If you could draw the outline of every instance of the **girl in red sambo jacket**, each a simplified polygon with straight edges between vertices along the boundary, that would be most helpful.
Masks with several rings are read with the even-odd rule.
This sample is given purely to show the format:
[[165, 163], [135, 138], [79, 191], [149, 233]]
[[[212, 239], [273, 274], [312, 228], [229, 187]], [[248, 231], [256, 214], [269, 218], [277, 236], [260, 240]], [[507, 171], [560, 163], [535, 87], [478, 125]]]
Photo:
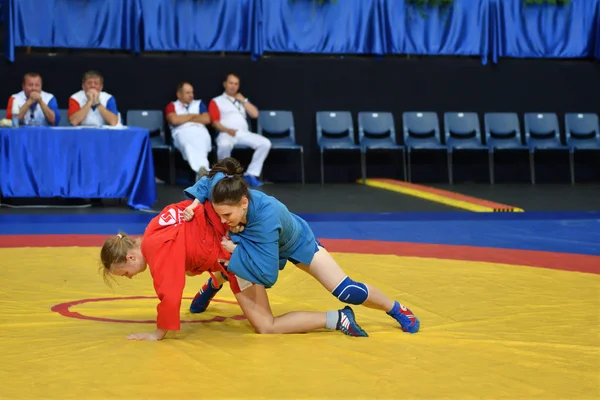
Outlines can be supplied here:
[[148, 264], [152, 277], [155, 290], [160, 302], [157, 308], [157, 328], [155, 332], [149, 333], [131, 334], [128, 339], [161, 340], [168, 330], [180, 330], [180, 310], [186, 275], [198, 275], [208, 271], [213, 277], [213, 273], [226, 272], [219, 260], [228, 260], [231, 255], [220, 246], [222, 238], [226, 233], [226, 229], [212, 208], [207, 205], [200, 208], [194, 215], [200, 221], [187, 222], [183, 221], [183, 211], [192, 201], [183, 201], [168, 206], [157, 216], [153, 218], [147, 227], [142, 238], [133, 238], [125, 234], [121, 233], [106, 240], [102, 248], [100, 256], [105, 280], [111, 275], [131, 278], [135, 275], [146, 270]]

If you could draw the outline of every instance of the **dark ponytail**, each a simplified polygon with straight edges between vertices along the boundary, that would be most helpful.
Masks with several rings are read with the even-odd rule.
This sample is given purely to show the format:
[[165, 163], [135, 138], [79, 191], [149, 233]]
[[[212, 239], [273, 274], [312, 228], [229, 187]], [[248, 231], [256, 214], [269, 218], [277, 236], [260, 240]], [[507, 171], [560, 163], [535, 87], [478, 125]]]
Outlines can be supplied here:
[[238, 161], [233, 158], [229, 157], [223, 159], [213, 166], [207, 177], [211, 178], [216, 174], [220, 172], [226, 175], [223, 179], [219, 180], [212, 189], [212, 203], [216, 205], [224, 204], [229, 205], [238, 205], [244, 196], [250, 198], [249, 188], [242, 176], [243, 169]]

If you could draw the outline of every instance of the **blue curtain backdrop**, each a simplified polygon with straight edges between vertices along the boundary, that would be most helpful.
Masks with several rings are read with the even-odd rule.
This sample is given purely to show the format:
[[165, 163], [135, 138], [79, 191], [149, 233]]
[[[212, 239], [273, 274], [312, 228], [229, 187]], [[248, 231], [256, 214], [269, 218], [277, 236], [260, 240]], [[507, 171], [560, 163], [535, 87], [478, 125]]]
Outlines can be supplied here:
[[446, 55], [481, 56], [483, 64], [487, 63], [490, 30], [489, 23], [489, 0], [455, 0], [454, 4], [440, 8], [435, 6], [422, 9], [412, 4], [407, 4], [403, 1], [381, 1], [382, 7], [380, 16], [384, 21], [384, 34], [382, 38], [385, 44], [385, 52], [389, 54]]
[[598, 10], [599, 1], [593, 0], [573, 0], [566, 6], [532, 5], [524, 5], [523, 0], [495, 0], [498, 11], [495, 17], [495, 23], [498, 27], [497, 34], [492, 36], [497, 42], [497, 57], [566, 58], [588, 57], [597, 55], [594, 46], [597, 40]]
[[383, 1], [379, 0], [344, 0], [337, 3], [324, 2], [321, 6], [317, 1], [307, 0], [263, 0], [262, 5], [262, 48], [264, 52], [274, 52], [348, 54], [372, 54], [381, 55], [385, 53], [385, 49], [381, 39], [385, 20], [381, 18], [380, 8]]
[[[139, 35], [141, 17], [140, 0], [128, 0], [124, 1], [108, 0], [8, 0], [10, 4], [9, 14], [7, 20], [9, 27], [10, 44], [14, 47], [24, 46], [39, 47], [118, 49], [136, 52], [140, 50]], [[8, 60], [14, 60], [14, 53], [12, 49], [5, 49], [13, 54]]]
[[252, 52], [252, 29], [255, 24], [254, 18], [255, 0], [237, 0], [233, 1], [219, 0], [141, 0], [142, 5], [143, 31], [143, 45], [145, 51], [193, 51], [214, 52], [218, 51], [241, 52]]
[[421, 9], [402, 0], [350, 0], [326, 1], [321, 5], [315, 0], [0, 0], [5, 28], [5, 55], [11, 61], [15, 60], [14, 47], [100, 48], [133, 51], [156, 51], [235, 52], [250, 53], [255, 59], [267, 53], [354, 54], [384, 55], [389, 54], [450, 55], [480, 56], [484, 65], [490, 57], [496, 63], [500, 57], [572, 58], [600, 57], [600, 0], [572, 0], [567, 6], [545, 5], [525, 5], [523, 0], [454, 0], [453, 4], [442, 8], [432, 7]]

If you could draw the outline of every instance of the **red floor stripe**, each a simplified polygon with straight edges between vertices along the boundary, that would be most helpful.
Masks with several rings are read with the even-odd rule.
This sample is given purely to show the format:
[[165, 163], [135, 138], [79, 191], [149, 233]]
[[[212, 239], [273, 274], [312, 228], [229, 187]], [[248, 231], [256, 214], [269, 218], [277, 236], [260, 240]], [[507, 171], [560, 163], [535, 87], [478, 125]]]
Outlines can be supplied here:
[[483, 247], [412, 243], [359, 240], [319, 239], [329, 251], [368, 254], [391, 254], [401, 256], [419, 257], [445, 259], [511, 264], [587, 273], [600, 274], [600, 256], [513, 249], [503, 249]]
[[77, 246], [81, 247], [94, 246], [101, 246], [110, 235], [104, 235], [56, 234], [57, 235], [48, 234], [46, 235], [12, 235], [0, 236], [0, 248], [29, 247], [68, 247]]
[[[511, 264], [587, 273], [600, 274], [600, 256], [527, 250], [489, 248], [484, 247], [394, 242], [387, 242], [371, 240], [319, 239], [329, 251], [336, 252], [371, 254], [386, 254], [402, 256], [446, 259]], [[101, 246], [108, 236], [104, 235], [12, 235], [8, 236], [0, 236], [0, 248], [33, 247], [73, 247]]]

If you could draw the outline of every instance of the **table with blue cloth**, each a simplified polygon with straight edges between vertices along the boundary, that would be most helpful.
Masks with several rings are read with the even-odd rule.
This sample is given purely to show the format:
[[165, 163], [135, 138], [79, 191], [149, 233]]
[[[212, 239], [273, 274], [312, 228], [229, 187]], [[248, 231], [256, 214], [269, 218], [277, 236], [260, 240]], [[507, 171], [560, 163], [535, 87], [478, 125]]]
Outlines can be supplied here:
[[50, 127], [0, 128], [0, 196], [7, 198], [50, 198], [54, 197], [71, 198], [98, 198], [127, 199], [127, 204], [135, 209], [149, 209], [157, 200], [156, 186], [151, 146], [148, 130], [140, 128]]

